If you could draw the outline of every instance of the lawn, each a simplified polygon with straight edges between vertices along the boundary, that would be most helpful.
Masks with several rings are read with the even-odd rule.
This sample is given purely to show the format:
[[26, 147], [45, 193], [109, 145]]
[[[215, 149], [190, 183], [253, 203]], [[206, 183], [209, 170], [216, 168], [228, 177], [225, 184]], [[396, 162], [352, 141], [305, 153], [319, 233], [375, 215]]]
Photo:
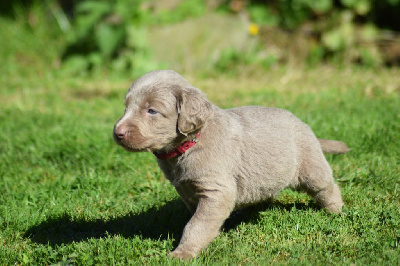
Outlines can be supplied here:
[[[113, 124], [123, 113], [123, 98], [133, 79], [127, 75], [109, 75], [105, 73], [73, 75], [61, 66], [57, 54], [63, 40], [49, 36], [46, 28], [32, 33], [24, 31], [24, 25], [11, 24], [0, 18], [0, 80], [2, 85], [0, 91], [0, 265], [75, 264], [81, 265], [142, 264], [180, 264], [166, 255], [177, 246], [184, 226], [191, 216], [157, 166], [154, 156], [148, 153], [128, 153], [112, 141]], [[317, 208], [311, 199], [303, 193], [285, 190], [272, 202], [236, 212], [227, 221], [221, 233], [201, 255], [188, 264], [359, 264], [399, 265], [400, 261], [400, 68], [363, 68], [359, 66], [330, 66], [317, 64], [311, 67], [273, 66], [268, 70], [257, 67], [238, 67], [235, 73], [230, 72], [211, 75], [200, 73], [183, 73], [187, 79], [206, 93], [211, 101], [224, 108], [246, 105], [263, 105], [288, 109], [311, 126], [318, 137], [342, 140], [353, 150], [345, 155], [327, 155], [346, 205], [343, 215], [328, 214]]]
[[[166, 255], [177, 245], [184, 226], [190, 216], [174, 189], [164, 178], [151, 153], [128, 153], [112, 141], [113, 124], [123, 112], [123, 98], [132, 80], [124, 77], [68, 77], [57, 71], [19, 76], [10, 70], [10, 78], [3, 78], [0, 103], [0, 262], [5, 265], [18, 264], [178, 264]], [[285, 190], [271, 204], [264, 204], [234, 213], [226, 223], [220, 236], [192, 263], [197, 264], [280, 264], [373, 264], [396, 265], [400, 263], [400, 151], [399, 147], [400, 131], [400, 69], [373, 69], [354, 67], [331, 67], [322, 65], [307, 69], [280, 67], [269, 70], [244, 70], [236, 76], [224, 75], [216, 77], [198, 76], [188, 73], [186, 78], [207, 93], [211, 101], [225, 108], [244, 105], [261, 105], [287, 108], [312, 127], [317, 136], [345, 141], [353, 151], [343, 155], [327, 155], [341, 189], [346, 206], [344, 215], [332, 215], [318, 209], [309, 197], [302, 193]]]

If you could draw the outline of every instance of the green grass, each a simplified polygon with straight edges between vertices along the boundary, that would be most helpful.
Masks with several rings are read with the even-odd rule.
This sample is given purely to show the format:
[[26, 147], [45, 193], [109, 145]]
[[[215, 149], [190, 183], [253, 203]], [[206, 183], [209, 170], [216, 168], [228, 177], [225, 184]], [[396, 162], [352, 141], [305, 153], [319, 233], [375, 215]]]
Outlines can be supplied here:
[[[0, 265], [93, 264], [179, 264], [166, 256], [177, 245], [183, 229], [190, 216], [172, 186], [165, 180], [152, 155], [147, 153], [128, 153], [114, 143], [111, 136], [113, 125], [123, 111], [123, 97], [132, 80], [126, 77], [97, 76], [91, 77], [71, 77], [66, 72], [53, 70], [59, 63], [54, 55], [63, 40], [51, 41], [43, 31], [27, 32], [23, 25], [13, 24], [0, 19], [1, 33], [4, 38], [0, 38], [1, 79], [0, 100]], [[345, 141], [354, 150], [344, 155], [327, 155], [346, 204], [345, 215], [332, 215], [318, 209], [307, 195], [285, 189], [273, 203], [259, 205], [233, 214], [226, 224], [220, 236], [191, 264], [359, 264], [399, 265], [400, 261], [400, 111], [400, 69], [371, 69], [318, 66], [311, 69], [284, 67], [273, 68], [269, 71], [249, 68], [238, 69], [237, 74], [207, 77], [186, 73], [187, 78], [195, 85], [205, 91], [213, 102], [224, 108], [245, 105], [264, 105], [289, 109], [312, 127], [317, 136]]]
[[[113, 143], [111, 135], [113, 124], [123, 112], [123, 97], [131, 81], [123, 79], [91, 79], [59, 78], [57, 72], [50, 72], [42, 82], [20, 79], [17, 85], [12, 82], [3, 84], [0, 115], [0, 261], [5, 264], [50, 264], [61, 263], [92, 264], [123, 264], [130, 263], [161, 264], [178, 263], [167, 258], [167, 253], [177, 245], [183, 228], [190, 216], [171, 185], [165, 180], [152, 155], [147, 153], [129, 154]], [[277, 69], [261, 75], [257, 73], [235, 77], [223, 77], [211, 79], [189, 76], [190, 80], [208, 93], [211, 100], [224, 107], [252, 104], [282, 107], [290, 110], [310, 125], [318, 136], [343, 140], [354, 150], [344, 155], [327, 155], [341, 188], [346, 206], [346, 215], [331, 215], [319, 210], [306, 194], [284, 190], [272, 204], [264, 204], [236, 213], [227, 223], [222, 233], [194, 262], [198, 264], [224, 263], [245, 264], [272, 263], [309, 264], [344, 263], [397, 265], [400, 261], [400, 200], [400, 155], [398, 140], [400, 136], [399, 111], [400, 101], [398, 88], [391, 90], [399, 71], [382, 69], [379, 74], [367, 69], [342, 69], [323, 67], [309, 70]], [[298, 73], [298, 79], [282, 82], [282, 76]], [[370, 81], [379, 82], [381, 87], [368, 88]], [[345, 82], [339, 80], [339, 76], [346, 76]]]

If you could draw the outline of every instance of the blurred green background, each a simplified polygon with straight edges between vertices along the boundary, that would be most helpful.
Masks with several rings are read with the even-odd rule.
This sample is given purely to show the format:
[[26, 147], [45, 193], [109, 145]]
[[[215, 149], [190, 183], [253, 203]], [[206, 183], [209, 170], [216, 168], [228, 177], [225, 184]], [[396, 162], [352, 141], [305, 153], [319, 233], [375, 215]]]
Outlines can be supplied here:
[[67, 75], [84, 76], [96, 74], [107, 75], [122, 75], [133, 78], [148, 71], [160, 68], [171, 68], [181, 72], [194, 72], [208, 75], [240, 71], [241, 66], [254, 66], [266, 69], [279, 65], [312, 65], [320, 63], [354, 64], [370, 67], [398, 65], [400, 61], [400, 10], [400, 0], [269, 0], [265, 1], [223, 0], [124, 0], [104, 1], [50, 0], [44, 1], [32, 0], [28, 1], [3, 1], [0, 5], [0, 45], [3, 77], [26, 71], [26, 66], [35, 65], [36, 72], [31, 69], [27, 75], [50, 70], [59, 70]]

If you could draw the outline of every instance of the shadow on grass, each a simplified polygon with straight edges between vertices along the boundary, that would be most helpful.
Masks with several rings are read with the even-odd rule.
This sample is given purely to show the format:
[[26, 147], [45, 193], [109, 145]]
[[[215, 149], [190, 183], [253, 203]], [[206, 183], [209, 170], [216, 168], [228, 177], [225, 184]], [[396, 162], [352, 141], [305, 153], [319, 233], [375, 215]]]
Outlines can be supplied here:
[[137, 236], [158, 240], [165, 240], [169, 238], [179, 239], [185, 225], [190, 218], [190, 213], [179, 199], [175, 199], [158, 208], [152, 208], [142, 213], [135, 214], [131, 214], [106, 220], [101, 219], [93, 220], [76, 220], [67, 214], [49, 219], [28, 229], [24, 236], [36, 243], [43, 244], [58, 245], [76, 242], [85, 241], [92, 238], [100, 238], [112, 235], [120, 235], [127, 238]]
[[[177, 245], [182, 233], [184, 227], [190, 218], [190, 214], [180, 200], [176, 199], [159, 208], [153, 208], [138, 214], [132, 214], [108, 220], [102, 220], [100, 219], [91, 221], [79, 220], [73, 220], [69, 215], [65, 214], [55, 218], [51, 218], [41, 223], [30, 228], [23, 236], [30, 239], [36, 243], [46, 245], [48, 244], [53, 246], [75, 242], [85, 241], [94, 238], [100, 238], [112, 235], [120, 235], [126, 238], [137, 236], [155, 240], [160, 240], [175, 239], [174, 245]], [[263, 203], [233, 212], [229, 219], [227, 219], [223, 227], [224, 232], [235, 228], [242, 223], [256, 223], [259, 219], [259, 213], [273, 207], [290, 210], [294, 207], [298, 210], [312, 208], [312, 204], [305, 204], [301, 203], [291, 204], [285, 204], [278, 202], [272, 203]]]
[[228, 231], [234, 229], [242, 223], [249, 223], [254, 224], [258, 223], [260, 216], [260, 212], [268, 211], [268, 209], [276, 208], [280, 209], [284, 209], [288, 211], [293, 210], [301, 210], [314, 209], [318, 209], [317, 205], [313, 201], [306, 203], [284, 203], [277, 201], [270, 201], [261, 203], [241, 209], [234, 212], [230, 215], [229, 219], [226, 220], [223, 227], [223, 231]]

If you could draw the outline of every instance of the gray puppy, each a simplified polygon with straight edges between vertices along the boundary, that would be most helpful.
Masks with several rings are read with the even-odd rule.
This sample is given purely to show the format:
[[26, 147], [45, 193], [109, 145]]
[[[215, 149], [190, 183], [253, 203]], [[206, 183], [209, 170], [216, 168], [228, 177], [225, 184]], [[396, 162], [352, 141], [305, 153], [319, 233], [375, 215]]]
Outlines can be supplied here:
[[155, 154], [159, 165], [166, 177], [174, 186], [193, 215], [185, 228], [179, 246], [170, 254], [174, 257], [185, 259], [194, 257], [218, 235], [220, 228], [233, 210], [273, 198], [285, 187], [300, 188], [312, 196], [320, 206], [333, 213], [340, 213], [343, 205], [339, 188], [334, 182], [331, 169], [322, 152], [343, 153], [349, 150], [344, 143], [338, 141], [317, 139], [310, 128], [288, 111], [282, 109], [252, 106], [223, 110], [210, 103], [202, 92], [194, 87], [176, 72], [168, 70], [160, 70], [147, 73], [132, 84], [125, 98], [125, 113], [115, 125], [113, 134], [116, 142], [127, 150], [132, 152], [149, 151]]

